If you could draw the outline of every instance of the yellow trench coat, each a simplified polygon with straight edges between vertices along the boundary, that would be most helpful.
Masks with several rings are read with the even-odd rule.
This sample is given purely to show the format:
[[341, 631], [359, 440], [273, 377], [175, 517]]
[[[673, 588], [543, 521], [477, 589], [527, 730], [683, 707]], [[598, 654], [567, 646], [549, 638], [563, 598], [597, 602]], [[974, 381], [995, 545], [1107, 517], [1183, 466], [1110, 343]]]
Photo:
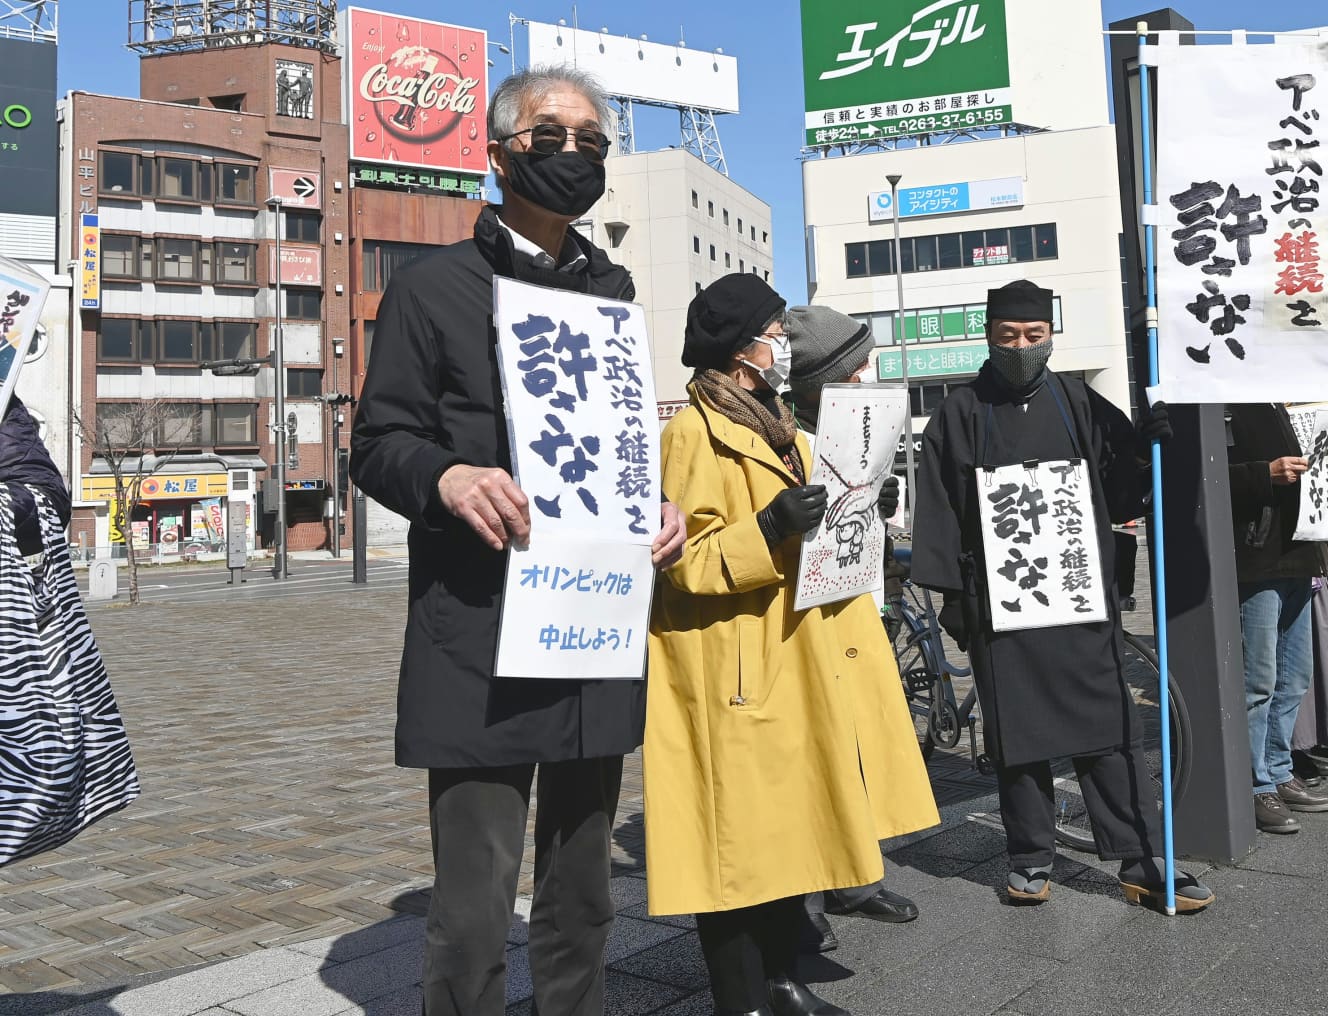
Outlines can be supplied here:
[[[797, 613], [793, 608], [800, 542], [791, 538], [769, 548], [755, 514], [796, 480], [763, 438], [693, 398], [693, 404], [672, 420], [663, 434], [663, 490], [686, 517], [688, 536], [682, 559], [659, 581], [651, 623], [644, 778], [649, 911], [658, 914], [728, 910], [809, 892], [869, 884], [883, 876], [879, 840], [935, 825], [939, 819], [888, 640], [870, 595]], [[804, 463], [812, 462], [806, 439], [799, 433], [796, 445]]]

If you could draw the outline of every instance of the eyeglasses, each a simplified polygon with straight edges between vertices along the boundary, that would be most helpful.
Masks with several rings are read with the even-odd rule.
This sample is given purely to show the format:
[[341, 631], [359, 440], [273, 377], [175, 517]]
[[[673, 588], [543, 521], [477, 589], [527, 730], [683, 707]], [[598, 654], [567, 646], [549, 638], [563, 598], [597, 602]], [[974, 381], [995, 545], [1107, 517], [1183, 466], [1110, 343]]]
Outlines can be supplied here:
[[541, 155], [553, 155], [562, 151], [566, 145], [569, 133], [573, 135], [577, 152], [587, 159], [598, 162], [604, 160], [611, 145], [610, 139], [601, 131], [591, 128], [571, 128], [555, 123], [541, 123], [497, 139], [501, 143], [523, 134], [530, 134], [530, 150]]

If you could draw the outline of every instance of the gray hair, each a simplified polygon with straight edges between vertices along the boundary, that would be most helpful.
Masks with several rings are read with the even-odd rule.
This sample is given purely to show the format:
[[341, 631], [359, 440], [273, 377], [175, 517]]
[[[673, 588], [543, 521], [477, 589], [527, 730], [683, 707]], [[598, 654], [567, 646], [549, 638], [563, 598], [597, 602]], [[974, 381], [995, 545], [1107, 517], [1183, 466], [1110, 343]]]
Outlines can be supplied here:
[[569, 64], [532, 66], [513, 74], [500, 83], [491, 98], [487, 113], [487, 129], [489, 139], [495, 141], [509, 136], [516, 131], [522, 110], [527, 104], [540, 102], [550, 93], [561, 86], [568, 86], [583, 96], [594, 106], [601, 130], [609, 132], [612, 116], [606, 97], [597, 80], [589, 73]]

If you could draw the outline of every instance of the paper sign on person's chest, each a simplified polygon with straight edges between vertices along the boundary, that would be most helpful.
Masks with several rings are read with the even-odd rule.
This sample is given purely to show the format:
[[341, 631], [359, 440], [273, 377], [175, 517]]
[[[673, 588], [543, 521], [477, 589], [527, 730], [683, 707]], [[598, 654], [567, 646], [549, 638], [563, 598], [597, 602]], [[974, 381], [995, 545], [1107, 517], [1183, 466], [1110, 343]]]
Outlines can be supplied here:
[[1090, 474], [1083, 459], [1066, 459], [979, 469], [976, 475], [988, 597], [993, 630], [999, 632], [1103, 621], [1108, 616]]

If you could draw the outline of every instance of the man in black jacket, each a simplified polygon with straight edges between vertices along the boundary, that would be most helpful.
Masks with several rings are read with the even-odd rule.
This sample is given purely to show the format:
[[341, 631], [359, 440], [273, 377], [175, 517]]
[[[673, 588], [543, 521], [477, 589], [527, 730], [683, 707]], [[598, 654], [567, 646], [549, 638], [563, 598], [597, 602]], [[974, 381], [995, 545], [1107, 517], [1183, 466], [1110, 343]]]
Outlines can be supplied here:
[[1292, 772], [1291, 739], [1298, 709], [1311, 680], [1313, 661], [1311, 618], [1312, 578], [1324, 574], [1321, 544], [1294, 540], [1300, 505], [1299, 478], [1308, 468], [1286, 411], [1281, 404], [1228, 405], [1229, 428], [1228, 459], [1241, 620], [1248, 724], [1257, 828], [1272, 833], [1296, 833], [1301, 826], [1291, 812], [1328, 812], [1328, 797], [1310, 788]]
[[[375, 346], [353, 430], [351, 472], [361, 489], [410, 520], [409, 613], [400, 673], [396, 743], [397, 764], [429, 769], [430, 820], [436, 872], [428, 919], [423, 988], [426, 1015], [500, 1016], [504, 1010], [505, 950], [521, 864], [532, 780], [539, 765], [534, 897], [530, 917], [530, 962], [537, 1009], [544, 1013], [588, 1016], [602, 1012], [604, 949], [615, 911], [609, 894], [610, 842], [624, 756], [643, 741], [644, 682], [495, 679], [493, 670], [507, 547], [530, 538], [529, 502], [513, 479], [492, 322], [494, 275], [628, 301], [635, 296], [630, 274], [568, 228], [604, 190], [607, 106], [593, 80], [571, 68], [534, 68], [500, 83], [488, 111], [488, 156], [505, 196], [501, 210], [484, 209], [471, 239], [453, 244], [395, 274], [377, 318]], [[666, 502], [652, 556], [658, 569], [676, 562], [686, 533], [676, 510]]]

